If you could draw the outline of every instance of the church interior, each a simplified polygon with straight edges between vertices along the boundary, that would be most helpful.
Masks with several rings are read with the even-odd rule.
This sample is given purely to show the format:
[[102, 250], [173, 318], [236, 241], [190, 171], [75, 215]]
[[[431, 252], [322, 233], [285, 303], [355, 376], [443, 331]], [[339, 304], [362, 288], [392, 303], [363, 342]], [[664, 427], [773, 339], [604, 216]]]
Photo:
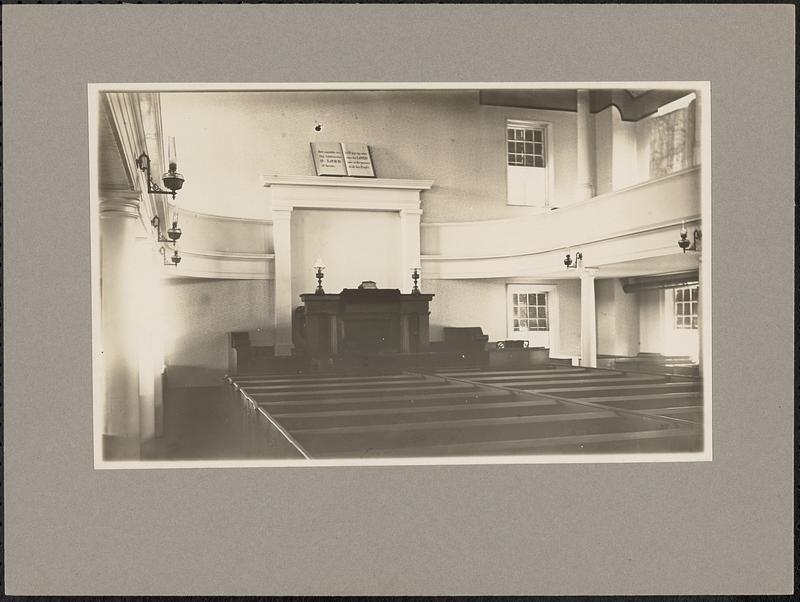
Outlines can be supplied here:
[[700, 452], [704, 449], [702, 212], [701, 109], [705, 91], [696, 89], [520, 88], [344, 88], [340, 89], [172, 88], [159, 90], [105, 89], [97, 91], [93, 155], [93, 290], [96, 442], [102, 461], [312, 460]]

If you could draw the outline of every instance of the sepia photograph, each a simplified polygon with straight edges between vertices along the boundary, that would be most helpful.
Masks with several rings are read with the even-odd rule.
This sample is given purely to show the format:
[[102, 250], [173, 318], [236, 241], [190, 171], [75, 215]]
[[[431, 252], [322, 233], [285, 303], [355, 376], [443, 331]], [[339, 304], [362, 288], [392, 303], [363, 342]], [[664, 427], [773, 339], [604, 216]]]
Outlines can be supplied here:
[[795, 8], [789, 5], [431, 4], [95, 4], [3, 5], [3, 241], [2, 463], [2, 591], [9, 596], [369, 597], [785, 595], [795, 590], [796, 343], [794, 284], [785, 264], [795, 251]]
[[693, 461], [711, 459], [710, 322], [710, 88], [708, 82], [620, 82], [449, 84], [91, 84], [89, 88], [95, 468], [149, 467]]

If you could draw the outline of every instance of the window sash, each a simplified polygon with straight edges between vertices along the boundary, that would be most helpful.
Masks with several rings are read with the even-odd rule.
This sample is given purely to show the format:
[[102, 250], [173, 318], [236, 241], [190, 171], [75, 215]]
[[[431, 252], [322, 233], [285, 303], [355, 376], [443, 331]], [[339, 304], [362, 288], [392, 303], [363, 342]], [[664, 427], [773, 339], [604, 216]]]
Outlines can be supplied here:
[[512, 293], [512, 330], [516, 332], [549, 331], [549, 319], [547, 301], [547, 293]]
[[699, 288], [696, 286], [681, 287], [673, 290], [674, 324], [675, 329], [698, 329], [698, 300]]
[[507, 125], [506, 141], [507, 165], [512, 166], [546, 168], [545, 133], [545, 128], [540, 127]]

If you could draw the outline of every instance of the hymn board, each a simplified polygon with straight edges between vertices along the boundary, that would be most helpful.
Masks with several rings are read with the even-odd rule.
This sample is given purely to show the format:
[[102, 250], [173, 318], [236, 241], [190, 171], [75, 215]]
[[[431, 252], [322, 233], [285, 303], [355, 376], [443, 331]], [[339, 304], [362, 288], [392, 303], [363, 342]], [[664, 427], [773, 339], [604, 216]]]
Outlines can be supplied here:
[[325, 142], [311, 142], [311, 149], [317, 176], [325, 175], [367, 177], [375, 177], [369, 146], [364, 144]]

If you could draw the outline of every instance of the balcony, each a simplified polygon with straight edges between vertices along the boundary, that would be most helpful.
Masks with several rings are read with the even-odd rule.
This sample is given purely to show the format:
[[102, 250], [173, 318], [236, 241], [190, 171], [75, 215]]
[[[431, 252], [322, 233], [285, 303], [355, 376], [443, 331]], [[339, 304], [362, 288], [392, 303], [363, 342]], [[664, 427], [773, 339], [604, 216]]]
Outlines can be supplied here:
[[610, 193], [598, 196], [546, 213], [523, 218], [447, 223], [422, 223], [421, 242], [423, 266], [426, 276], [447, 278], [506, 277], [537, 274], [550, 276], [559, 266], [566, 249], [582, 249], [587, 257], [591, 256], [595, 265], [620, 262], [680, 252], [676, 244], [677, 230], [682, 221], [689, 223], [699, 220], [701, 211], [701, 168], [693, 167], [676, 173]]

